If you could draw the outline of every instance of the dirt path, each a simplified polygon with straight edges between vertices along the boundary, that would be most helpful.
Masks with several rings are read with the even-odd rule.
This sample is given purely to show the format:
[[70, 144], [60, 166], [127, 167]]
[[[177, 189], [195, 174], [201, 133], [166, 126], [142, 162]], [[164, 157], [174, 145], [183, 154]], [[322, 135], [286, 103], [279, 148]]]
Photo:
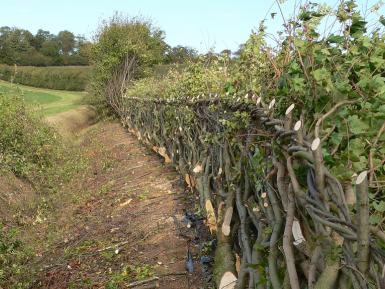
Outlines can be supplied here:
[[[47, 225], [47, 233], [52, 226], [60, 229], [60, 235], [56, 236], [52, 246], [46, 251], [38, 253], [40, 257], [38, 265], [42, 270], [33, 288], [163, 288], [168, 289], [207, 288], [199, 261], [200, 255], [208, 248], [203, 246], [202, 234], [207, 236], [202, 221], [193, 222], [193, 226], [188, 229], [183, 219], [184, 212], [194, 212], [195, 195], [185, 192], [178, 175], [173, 169], [162, 164], [161, 159], [143, 146], [117, 123], [106, 122], [96, 125], [83, 134], [81, 145], [86, 153], [90, 156], [91, 162], [88, 169], [68, 189], [74, 193], [68, 199], [64, 198], [57, 209], [57, 217]], [[190, 247], [194, 261], [194, 274], [187, 274], [185, 267], [188, 247]], [[127, 287], [132, 282], [147, 280], [157, 276], [158, 280], [147, 282], [145, 286]]]

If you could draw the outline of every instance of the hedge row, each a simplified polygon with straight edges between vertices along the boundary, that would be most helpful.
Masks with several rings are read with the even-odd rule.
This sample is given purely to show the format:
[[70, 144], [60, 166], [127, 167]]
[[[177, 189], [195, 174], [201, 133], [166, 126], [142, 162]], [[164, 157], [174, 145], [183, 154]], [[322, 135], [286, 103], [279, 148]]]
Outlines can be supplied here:
[[[107, 101], [122, 119], [122, 123], [141, 140], [175, 166], [190, 187], [199, 193], [201, 207], [211, 231], [216, 233], [217, 244], [215, 250], [213, 279], [219, 289], [230, 288], [286, 289], [385, 288], [385, 60], [385, 19], [381, 16], [378, 28], [367, 26], [354, 1], [342, 1], [336, 10], [312, 3], [300, 7], [296, 16], [288, 22], [276, 46], [269, 46], [264, 26], [248, 39], [237, 58], [230, 59], [225, 55], [209, 55], [187, 66], [181, 72], [171, 69], [162, 79], [152, 78], [127, 83], [130, 59], [125, 59], [112, 75], [107, 88]], [[329, 18], [335, 18], [333, 29], [334, 33], [320, 34], [324, 29], [318, 25]]]
[[49, 67], [16, 66], [0, 65], [0, 79], [7, 81], [12, 81], [15, 83], [37, 87], [61, 90], [84, 91], [87, 85], [90, 71], [90, 67], [85, 66]]

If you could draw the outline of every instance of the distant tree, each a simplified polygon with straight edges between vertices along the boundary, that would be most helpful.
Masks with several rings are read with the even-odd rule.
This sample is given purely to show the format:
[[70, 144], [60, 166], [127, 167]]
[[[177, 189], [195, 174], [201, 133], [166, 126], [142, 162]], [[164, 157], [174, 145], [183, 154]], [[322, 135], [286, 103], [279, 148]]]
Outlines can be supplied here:
[[189, 60], [193, 60], [194, 59], [198, 56], [198, 52], [194, 49], [190, 47], [178, 45], [179, 46], [173, 47], [167, 47], [165, 59], [165, 63], [183, 63]]
[[57, 38], [62, 54], [67, 55], [71, 54], [73, 51], [75, 47], [75, 37], [73, 33], [69, 31], [65, 30], [59, 32]]
[[50, 40], [55, 37], [48, 31], [44, 31], [46, 30], [39, 29], [35, 35], [33, 41], [33, 45], [36, 50], [40, 50], [42, 47], [42, 45], [45, 41]]
[[228, 55], [226, 56], [231, 57], [232, 53], [233, 52], [229, 49], [225, 49], [221, 51], [220, 54], [224, 55]]
[[43, 55], [55, 58], [59, 57], [60, 53], [60, 46], [59, 42], [55, 39], [51, 39], [53, 40], [46, 40], [46, 41], [42, 43], [42, 46], [40, 50], [41, 51]]
[[10, 48], [7, 44], [7, 39], [11, 31], [11, 28], [7, 26], [2, 26], [4, 27], [0, 27], [0, 62], [3, 63], [7, 63], [7, 58], [11, 51], [10, 52]]
[[11, 64], [15, 63], [20, 64], [21, 55], [27, 53], [32, 48], [31, 44], [33, 40], [33, 35], [27, 30], [5, 27], [0, 28], [0, 60], [2, 63]]
[[34, 35], [26, 29], [13, 28], [6, 26], [0, 27], [0, 64], [6, 64], [11, 65], [15, 64], [22, 65], [40, 66], [57, 65], [89, 65], [90, 49], [92, 45], [84, 36], [76, 36], [71, 32], [66, 30], [62, 31], [57, 35], [51, 34], [48, 30], [39, 29]]

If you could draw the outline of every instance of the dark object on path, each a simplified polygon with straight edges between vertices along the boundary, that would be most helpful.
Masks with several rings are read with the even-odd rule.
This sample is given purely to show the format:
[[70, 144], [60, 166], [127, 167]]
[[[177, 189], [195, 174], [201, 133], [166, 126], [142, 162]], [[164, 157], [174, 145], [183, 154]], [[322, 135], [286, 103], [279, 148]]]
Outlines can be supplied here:
[[190, 273], [192, 273], [194, 271], [193, 264], [193, 260], [192, 256], [189, 245], [188, 247], [187, 255], [186, 266], [186, 270]]

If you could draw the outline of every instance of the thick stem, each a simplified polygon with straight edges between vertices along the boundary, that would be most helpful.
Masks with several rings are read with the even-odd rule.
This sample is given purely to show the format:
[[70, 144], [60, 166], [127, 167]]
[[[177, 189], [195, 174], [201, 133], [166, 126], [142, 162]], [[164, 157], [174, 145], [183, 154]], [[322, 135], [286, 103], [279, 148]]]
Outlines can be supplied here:
[[295, 205], [293, 192], [289, 188], [288, 195], [288, 201], [286, 221], [284, 233], [283, 238], [283, 248], [286, 260], [287, 270], [289, 277], [290, 284], [292, 289], [300, 289], [299, 281], [296, 268], [294, 255], [292, 243], [292, 227], [294, 219]]
[[357, 229], [358, 245], [358, 268], [363, 274], [367, 273], [369, 266], [369, 232], [370, 228], [369, 223], [369, 207], [368, 188], [367, 171], [363, 171], [357, 178], [356, 183], [357, 210], [357, 223], [358, 231]]

